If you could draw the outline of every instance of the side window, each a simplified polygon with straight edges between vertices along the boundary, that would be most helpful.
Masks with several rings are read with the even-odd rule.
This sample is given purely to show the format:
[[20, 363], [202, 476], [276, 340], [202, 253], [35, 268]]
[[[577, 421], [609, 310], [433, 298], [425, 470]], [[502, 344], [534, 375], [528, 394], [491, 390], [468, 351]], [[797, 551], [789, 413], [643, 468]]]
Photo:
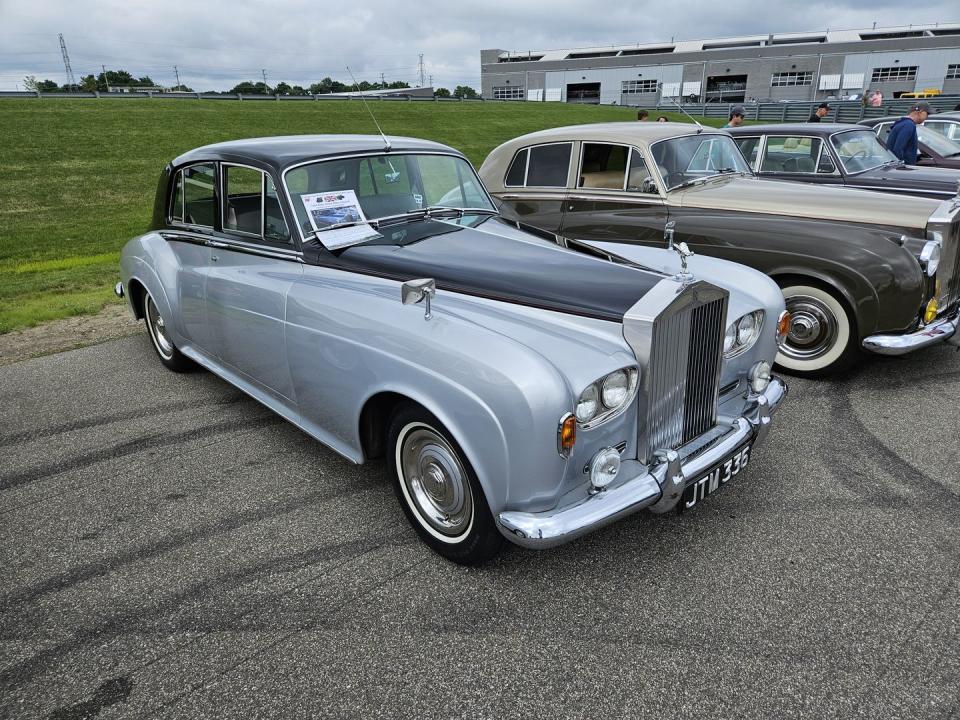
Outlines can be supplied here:
[[654, 179], [653, 179], [641, 152], [633, 147], [630, 152], [630, 158], [629, 171], [627, 181], [627, 190], [637, 192], [658, 194], [658, 190]]
[[251, 235], [260, 236], [263, 218], [262, 213], [263, 173], [250, 168], [228, 165], [223, 165], [223, 184], [224, 206], [223, 229]]
[[568, 172], [572, 146], [571, 142], [533, 147], [529, 149], [529, 163], [526, 180], [526, 187], [565, 187], [567, 183]]
[[182, 171], [183, 213], [183, 221], [188, 224], [214, 228], [216, 213], [215, 187], [216, 169], [214, 164], [191, 165]]
[[735, 136], [734, 140], [744, 156], [751, 168], [756, 168], [757, 156], [760, 144], [760, 137], [749, 137]]
[[625, 146], [594, 143], [583, 143], [581, 171], [577, 187], [590, 188], [624, 190], [625, 184], [629, 148]]
[[761, 172], [804, 174], [812, 174], [816, 172], [822, 142], [821, 138], [768, 136], [761, 166]]
[[516, 154], [505, 178], [505, 186], [510, 187], [519, 187], [524, 185], [526, 173], [528, 150], [525, 149]]
[[889, 135], [892, 123], [882, 123], [875, 128], [878, 139], [886, 145], [887, 139]]
[[274, 243], [291, 243], [289, 230], [282, 212], [278, 193], [271, 177], [262, 171], [246, 167], [223, 164], [223, 194], [224, 200], [223, 227], [225, 231], [238, 233]]

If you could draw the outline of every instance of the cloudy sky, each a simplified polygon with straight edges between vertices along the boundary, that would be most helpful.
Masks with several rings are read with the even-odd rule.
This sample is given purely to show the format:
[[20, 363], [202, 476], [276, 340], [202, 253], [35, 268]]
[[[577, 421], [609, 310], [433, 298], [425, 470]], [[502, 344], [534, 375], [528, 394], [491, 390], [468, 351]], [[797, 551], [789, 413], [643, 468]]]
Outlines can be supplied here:
[[263, 68], [271, 85], [281, 81], [306, 86], [328, 76], [348, 83], [347, 65], [359, 79], [418, 82], [418, 54], [423, 53], [425, 72], [436, 86], [470, 85], [479, 88], [479, 51], [484, 48], [530, 50], [719, 37], [744, 34], [851, 28], [960, 21], [960, 7], [955, 0], [891, 0], [812, 2], [769, 0], [762, 2], [739, 0], [629, 2], [597, 0], [490, 0], [483, 2], [356, 0], [341, 3], [289, 0], [255, 4], [236, 0], [0, 0], [0, 90], [21, 89], [25, 74], [65, 82], [57, 33], [64, 34], [76, 78], [99, 71], [100, 65], [150, 77], [160, 85], [174, 85], [174, 64], [179, 68], [181, 81], [197, 90], [228, 89], [242, 80], [259, 80]]

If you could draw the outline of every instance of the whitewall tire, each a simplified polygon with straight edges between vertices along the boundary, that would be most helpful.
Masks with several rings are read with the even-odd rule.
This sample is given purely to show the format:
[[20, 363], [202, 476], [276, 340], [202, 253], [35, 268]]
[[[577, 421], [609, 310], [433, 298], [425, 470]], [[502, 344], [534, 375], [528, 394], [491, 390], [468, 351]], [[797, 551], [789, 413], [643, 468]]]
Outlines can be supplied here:
[[791, 313], [791, 326], [786, 338], [778, 353], [776, 362], [781, 369], [796, 375], [816, 377], [832, 374], [849, 367], [858, 357], [855, 325], [845, 304], [834, 294], [819, 286], [800, 284], [785, 284], [782, 288], [787, 310]]

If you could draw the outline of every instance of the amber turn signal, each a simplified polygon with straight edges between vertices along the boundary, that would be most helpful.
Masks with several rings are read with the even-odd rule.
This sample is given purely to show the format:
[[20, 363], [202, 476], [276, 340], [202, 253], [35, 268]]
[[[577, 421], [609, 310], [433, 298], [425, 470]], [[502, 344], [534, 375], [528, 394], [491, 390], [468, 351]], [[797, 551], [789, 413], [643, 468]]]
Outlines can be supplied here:
[[779, 315], [777, 326], [777, 338], [778, 342], [783, 342], [789, 332], [791, 323], [791, 316], [789, 312], [785, 310]]
[[558, 430], [558, 451], [562, 457], [568, 457], [575, 444], [576, 438], [576, 427], [577, 423], [576, 418], [572, 413], [568, 413], [561, 421]]
[[928, 303], [925, 309], [924, 316], [924, 322], [928, 324], [934, 321], [937, 315], [938, 309], [937, 298], [932, 298]]

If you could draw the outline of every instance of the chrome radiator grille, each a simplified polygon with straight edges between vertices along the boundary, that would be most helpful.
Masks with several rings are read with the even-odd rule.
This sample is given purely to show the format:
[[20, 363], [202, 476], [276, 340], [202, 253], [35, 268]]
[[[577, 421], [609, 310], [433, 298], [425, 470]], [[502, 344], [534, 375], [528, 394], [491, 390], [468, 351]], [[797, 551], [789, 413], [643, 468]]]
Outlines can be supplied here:
[[940, 268], [937, 273], [940, 284], [940, 292], [938, 300], [941, 311], [952, 310], [960, 299], [960, 220], [955, 220], [945, 231], [942, 243]]
[[641, 423], [640, 457], [648, 462], [655, 451], [679, 447], [712, 428], [716, 422], [722, 348], [727, 302], [727, 297], [725, 293], [719, 298], [690, 305], [675, 313], [665, 313], [654, 321], [647, 375], [647, 402], [645, 422]]

